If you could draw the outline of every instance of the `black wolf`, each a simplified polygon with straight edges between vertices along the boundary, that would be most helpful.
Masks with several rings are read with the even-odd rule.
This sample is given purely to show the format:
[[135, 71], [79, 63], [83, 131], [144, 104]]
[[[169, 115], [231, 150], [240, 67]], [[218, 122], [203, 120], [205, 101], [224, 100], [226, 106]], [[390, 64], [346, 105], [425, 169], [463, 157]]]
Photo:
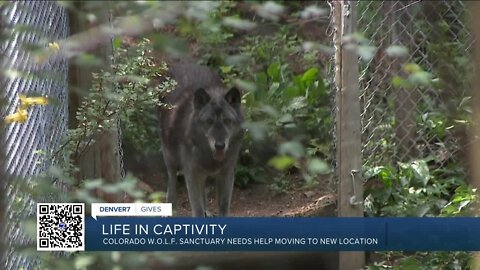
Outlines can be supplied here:
[[170, 109], [160, 109], [161, 136], [163, 153], [168, 175], [167, 201], [175, 204], [176, 196], [176, 175], [178, 170], [182, 170], [185, 178], [192, 212], [192, 216], [206, 216], [207, 210], [207, 202], [205, 184], [207, 177], [213, 177], [216, 182], [216, 193], [220, 216], [228, 216], [234, 181], [234, 171], [240, 149], [243, 132], [241, 125], [244, 119], [241, 103], [241, 95], [238, 89], [234, 87], [229, 89], [225, 87], [219, 75], [210, 68], [190, 63], [169, 63], [169, 76], [177, 82], [176, 89], [165, 97], [164, 102], [174, 107]]

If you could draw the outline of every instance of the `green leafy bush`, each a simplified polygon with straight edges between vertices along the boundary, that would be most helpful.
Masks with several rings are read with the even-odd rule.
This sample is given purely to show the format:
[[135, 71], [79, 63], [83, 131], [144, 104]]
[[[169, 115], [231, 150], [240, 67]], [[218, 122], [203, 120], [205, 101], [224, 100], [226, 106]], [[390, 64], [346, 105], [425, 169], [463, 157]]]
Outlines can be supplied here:
[[[234, 74], [234, 81], [242, 87], [247, 90], [243, 98], [247, 116], [245, 128], [249, 131], [245, 139], [245, 148], [250, 150], [243, 154], [252, 155], [254, 162], [248, 165], [252, 167], [264, 167], [266, 163], [277, 171], [296, 170], [307, 183], [312, 183], [317, 175], [327, 173], [331, 170], [323, 160], [330, 157], [330, 131], [333, 125], [330, 107], [330, 94], [319, 67], [315, 66], [310, 58], [303, 58], [303, 54], [300, 50], [302, 42], [288, 27], [284, 27], [276, 34], [269, 36], [255, 36], [248, 38], [246, 43], [241, 49], [241, 55], [247, 59], [247, 64], [242, 64], [227, 66], [227, 75]], [[295, 179], [296, 173], [282, 174], [274, 177], [274, 186], [290, 186], [286, 183]], [[269, 146], [270, 156], [265, 160], [255, 160], [258, 153], [254, 151]], [[269, 174], [276, 174], [265, 168]], [[305, 71], [296, 72], [297, 68]]]
[[462, 169], [456, 166], [447, 166], [443, 168], [434, 167], [431, 169], [428, 164], [429, 160], [421, 159], [405, 163], [398, 163], [398, 167], [388, 166], [378, 166], [365, 169], [366, 189], [365, 209], [367, 215], [372, 216], [454, 216], [467, 213], [464, 210], [475, 201], [474, 190], [467, 185], [464, 180], [466, 176]]
[[401, 252], [383, 252], [382, 257], [383, 261], [379, 261], [369, 265], [365, 268], [368, 270], [406, 269], [417, 270], [434, 270], [453, 269], [457, 270], [466, 269], [470, 269], [469, 265], [471, 258], [470, 254], [467, 252], [418, 252], [407, 256]]
[[117, 79], [117, 97], [119, 101], [128, 105], [119, 110], [120, 114], [124, 139], [134, 150], [145, 154], [156, 153], [160, 152], [160, 143], [158, 131], [157, 106], [167, 106], [160, 102], [160, 97], [166, 93], [174, 89], [176, 82], [165, 77], [168, 68], [166, 63], [158, 59], [154, 59], [153, 50], [153, 44], [148, 39], [144, 39], [133, 45], [126, 47], [118, 46], [115, 51], [114, 58], [115, 58], [114, 71], [114, 75]]

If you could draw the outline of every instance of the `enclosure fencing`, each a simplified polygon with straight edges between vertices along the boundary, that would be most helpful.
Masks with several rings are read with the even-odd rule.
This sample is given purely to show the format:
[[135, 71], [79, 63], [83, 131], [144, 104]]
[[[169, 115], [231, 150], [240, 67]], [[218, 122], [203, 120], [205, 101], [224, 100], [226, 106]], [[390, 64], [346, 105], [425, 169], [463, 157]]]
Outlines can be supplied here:
[[[469, 114], [468, 101], [462, 98], [468, 95], [471, 70], [470, 51], [472, 37], [467, 26], [469, 16], [467, 3], [460, 1], [358, 1], [351, 8], [357, 8], [357, 29], [364, 34], [363, 45], [371, 46], [372, 58], [360, 63], [360, 77], [361, 126], [363, 165], [372, 166], [391, 164], [397, 161], [405, 162], [417, 158], [430, 158], [440, 165], [461, 161], [468, 143], [464, 121]], [[19, 93], [34, 96], [47, 96], [54, 102], [48, 106], [36, 106], [29, 109], [28, 120], [25, 124], [14, 123], [6, 126], [6, 172], [12, 176], [7, 188], [7, 234], [10, 245], [3, 270], [31, 269], [35, 262], [15, 254], [12, 247], [27, 244], [29, 240], [21, 231], [19, 217], [32, 214], [34, 210], [32, 200], [20, 188], [22, 184], [30, 184], [34, 176], [44, 171], [55, 161], [46, 159], [59, 144], [67, 128], [68, 114], [68, 65], [66, 60], [55, 58], [43, 63], [36, 63], [30, 50], [35, 47], [47, 47], [50, 42], [67, 37], [69, 33], [69, 24], [66, 10], [53, 1], [17, 1], [6, 3], [2, 15], [6, 20], [10, 34], [1, 47], [4, 58], [4, 68], [8, 77], [4, 86], [5, 105], [0, 112], [0, 119], [17, 111], [19, 104]], [[399, 47], [392, 51], [392, 45], [404, 46], [409, 52], [402, 55]], [[409, 79], [422, 85], [408, 86]], [[332, 107], [332, 113], [337, 114], [339, 107]], [[336, 128], [332, 137], [338, 138]], [[335, 148], [340, 143], [334, 139]], [[447, 120], [443, 119], [440, 115], [447, 115]]]
[[58, 59], [52, 59], [44, 63], [36, 63], [31, 52], [36, 47], [46, 48], [50, 42], [67, 37], [69, 32], [67, 11], [53, 1], [16, 1], [1, 4], [5, 5], [3, 16], [6, 20], [9, 35], [1, 46], [4, 57], [4, 68], [8, 76], [4, 88], [6, 101], [3, 109], [0, 113], [0, 119], [17, 112], [19, 104], [19, 94], [25, 94], [29, 96], [48, 96], [53, 102], [48, 106], [35, 106], [28, 109], [28, 120], [24, 124], [16, 123], [7, 125], [6, 136], [6, 170], [12, 180], [7, 186], [7, 231], [9, 247], [6, 258], [6, 265], [0, 268], [9, 270], [30, 269], [35, 265], [33, 261], [14, 253], [13, 247], [26, 244], [30, 241], [22, 232], [19, 217], [31, 214], [35, 211], [32, 200], [19, 188], [23, 185], [31, 183], [32, 177], [46, 170], [53, 161], [45, 159], [58, 145], [67, 127], [68, 113], [68, 93], [67, 89], [68, 65], [66, 60]]
[[[467, 100], [462, 98], [468, 95], [471, 70], [469, 51], [472, 44], [472, 37], [468, 28], [468, 4], [464, 1], [445, 1], [358, 1], [356, 5], [358, 12], [358, 29], [363, 32], [369, 45], [377, 48], [371, 60], [361, 63], [360, 77], [362, 113], [363, 160], [366, 165], [375, 166], [409, 161], [416, 158], [430, 158], [442, 166], [450, 161], [461, 162], [468, 142], [462, 117], [468, 115]], [[399, 52], [391, 49], [395, 45], [402, 46], [409, 51], [404, 55], [394, 55]], [[410, 87], [403, 84], [413, 82], [418, 86]], [[431, 71], [431, 76], [421, 71]], [[447, 122], [442, 116], [447, 114]], [[401, 81], [408, 78], [408, 82]]]
[[[396, 171], [399, 165], [421, 159], [438, 168], [447, 169], [450, 164], [466, 164], [469, 141], [467, 132], [471, 114], [469, 100], [470, 83], [473, 70], [470, 52], [472, 37], [467, 26], [469, 21], [468, 4], [462, 1], [331, 1], [334, 32], [332, 38], [335, 51], [335, 63], [333, 67], [335, 78], [335, 127], [334, 136], [337, 189], [337, 216], [364, 216], [364, 205], [363, 192], [365, 184], [362, 173], [375, 166], [391, 166]], [[339, 261], [341, 269], [358, 269], [364, 267], [365, 255], [360, 253], [355, 254], [340, 252]]]

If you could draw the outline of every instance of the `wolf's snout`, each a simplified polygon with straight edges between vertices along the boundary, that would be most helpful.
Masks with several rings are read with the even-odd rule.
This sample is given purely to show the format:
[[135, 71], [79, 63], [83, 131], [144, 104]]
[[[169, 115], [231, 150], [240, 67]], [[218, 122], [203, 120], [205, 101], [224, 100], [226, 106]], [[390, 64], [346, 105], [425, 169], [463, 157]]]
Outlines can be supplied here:
[[214, 142], [213, 145], [211, 144], [212, 149], [213, 153], [213, 158], [218, 161], [222, 161], [225, 157], [227, 147], [228, 147], [226, 143], [224, 142]]
[[224, 144], [226, 143], [222, 143], [216, 142], [214, 145], [216, 150], [224, 150], [226, 145]]

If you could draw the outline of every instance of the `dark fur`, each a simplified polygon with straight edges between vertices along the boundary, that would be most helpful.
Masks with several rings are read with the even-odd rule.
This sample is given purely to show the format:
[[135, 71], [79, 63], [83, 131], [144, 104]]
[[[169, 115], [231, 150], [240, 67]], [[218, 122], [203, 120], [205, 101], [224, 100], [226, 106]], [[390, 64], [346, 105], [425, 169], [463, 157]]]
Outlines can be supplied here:
[[216, 181], [216, 192], [220, 215], [225, 216], [229, 214], [230, 203], [234, 179], [234, 171], [240, 148], [243, 133], [241, 126], [244, 119], [240, 99], [240, 93], [236, 88], [228, 89], [224, 86], [219, 75], [207, 67], [189, 63], [169, 64], [170, 77], [177, 81], [176, 90], [167, 95], [164, 102], [173, 105], [173, 109], [160, 111], [160, 119], [163, 153], [168, 175], [167, 201], [175, 204], [176, 172], [182, 169], [186, 182], [193, 216], [205, 216], [207, 209], [205, 189], [205, 182], [207, 177], [213, 177]]

